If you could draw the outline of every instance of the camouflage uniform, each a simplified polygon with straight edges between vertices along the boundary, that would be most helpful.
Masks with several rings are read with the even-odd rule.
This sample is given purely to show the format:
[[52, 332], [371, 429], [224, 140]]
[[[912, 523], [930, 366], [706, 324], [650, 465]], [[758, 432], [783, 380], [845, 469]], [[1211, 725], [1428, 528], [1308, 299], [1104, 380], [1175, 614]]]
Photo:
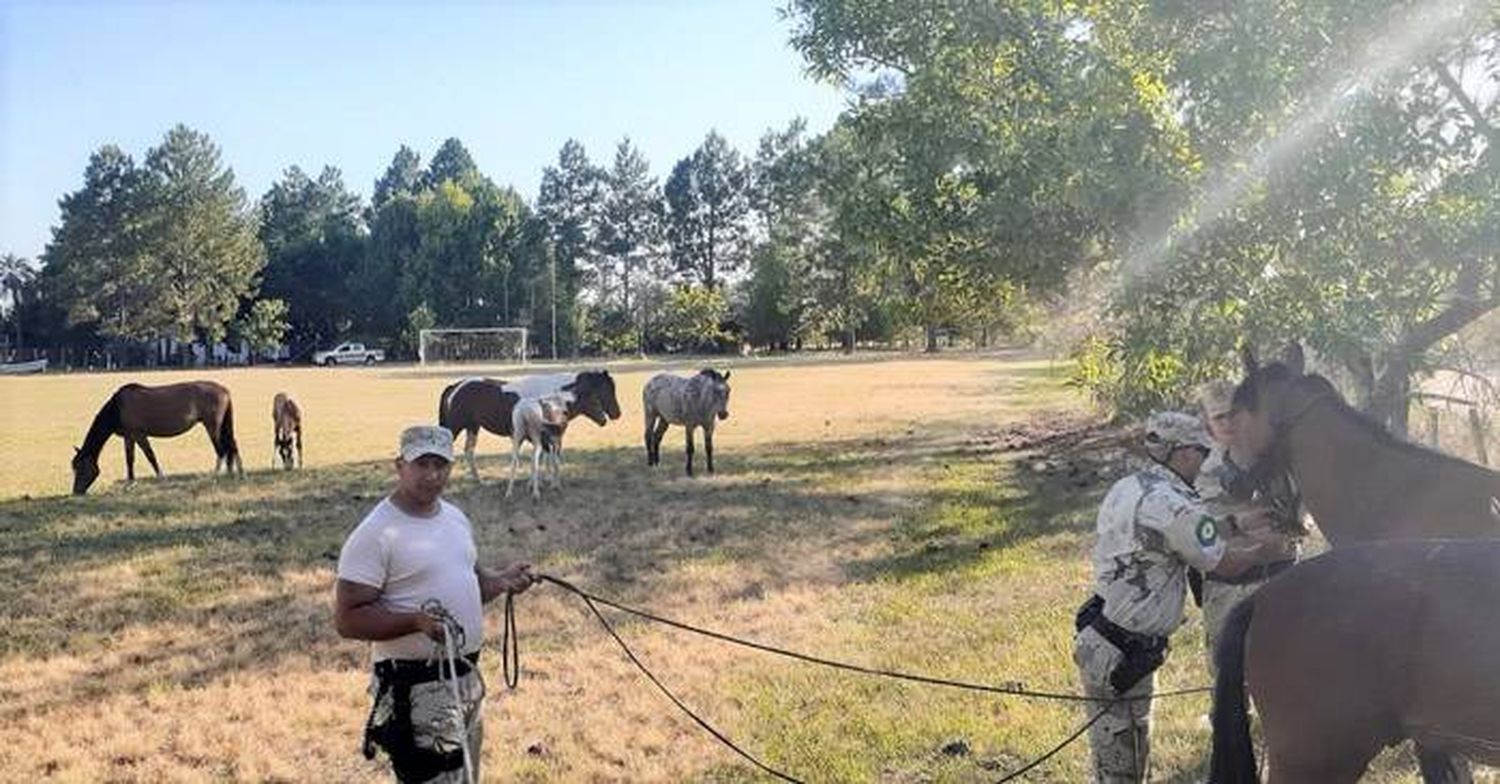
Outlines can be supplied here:
[[[1189, 566], [1207, 572], [1217, 565], [1224, 552], [1217, 522], [1200, 502], [1193, 488], [1168, 467], [1156, 463], [1116, 482], [1105, 498], [1097, 519], [1097, 540], [1093, 555], [1096, 594], [1104, 599], [1103, 618], [1126, 631], [1164, 639], [1183, 622]], [[1150, 703], [1149, 699], [1112, 704], [1088, 732], [1094, 761], [1094, 781], [1109, 784], [1143, 781], [1149, 756]], [[1075, 657], [1087, 696], [1106, 698], [1147, 696], [1154, 690], [1154, 673], [1119, 695], [1109, 679], [1125, 655], [1093, 626], [1084, 626], [1075, 638]], [[1200, 425], [1196, 434], [1178, 441], [1175, 446], [1208, 445]]]
[[[1218, 639], [1231, 610], [1297, 557], [1295, 553], [1286, 562], [1259, 567], [1240, 578], [1229, 580], [1208, 576], [1204, 578], [1202, 609], [1206, 657], [1210, 674], [1217, 674], [1215, 652]], [[1236, 526], [1234, 518], [1258, 505], [1233, 498], [1229, 490], [1241, 476], [1242, 470], [1229, 461], [1225, 447], [1215, 446], [1203, 465], [1195, 485], [1200, 497], [1213, 515], [1224, 521], [1221, 531], [1222, 537], [1231, 542], [1245, 533]], [[1271, 522], [1279, 531], [1292, 537], [1294, 542], [1302, 533], [1296, 507], [1294, 488], [1277, 488], [1272, 494], [1287, 503], [1288, 509], [1280, 510], [1273, 506], [1273, 513], [1277, 518]]]
[[[477, 667], [458, 678], [458, 687], [463, 706], [462, 710], [455, 704], [452, 684], [444, 679], [413, 685], [410, 692], [412, 728], [415, 746], [446, 753], [461, 749], [461, 737], [467, 727], [468, 746], [476, 782], [481, 780], [479, 766], [482, 749], [483, 731], [481, 710], [485, 687]], [[394, 708], [394, 696], [389, 689], [381, 693], [377, 677], [371, 681], [370, 694], [376, 698], [371, 718], [371, 723], [378, 726], [390, 722]], [[424, 784], [467, 784], [464, 769], [460, 767], [424, 780]], [[398, 780], [405, 780], [397, 773]]]

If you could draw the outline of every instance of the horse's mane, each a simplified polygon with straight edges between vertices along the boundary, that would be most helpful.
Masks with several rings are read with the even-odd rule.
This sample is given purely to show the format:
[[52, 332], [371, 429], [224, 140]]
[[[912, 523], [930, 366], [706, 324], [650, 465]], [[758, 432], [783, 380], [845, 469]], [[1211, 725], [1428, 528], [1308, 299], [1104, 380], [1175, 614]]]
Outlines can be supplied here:
[[84, 455], [95, 459], [109, 438], [113, 433], [120, 420], [120, 394], [127, 389], [141, 385], [132, 383], [118, 388], [97, 412], [79, 450]]
[[[1322, 395], [1330, 401], [1336, 413], [1357, 426], [1369, 435], [1380, 445], [1423, 460], [1494, 474], [1490, 469], [1399, 437], [1365, 413], [1348, 404], [1331, 381], [1316, 373], [1298, 374], [1281, 362], [1272, 362], [1259, 369], [1257, 373], [1261, 382], [1287, 381], [1295, 389], [1315, 396]], [[1239, 406], [1242, 402], [1242, 390], [1244, 404], [1252, 410], [1258, 410], [1259, 405], [1257, 384], [1249, 383], [1257, 378], [1252, 377], [1243, 382], [1234, 394], [1234, 405]]]

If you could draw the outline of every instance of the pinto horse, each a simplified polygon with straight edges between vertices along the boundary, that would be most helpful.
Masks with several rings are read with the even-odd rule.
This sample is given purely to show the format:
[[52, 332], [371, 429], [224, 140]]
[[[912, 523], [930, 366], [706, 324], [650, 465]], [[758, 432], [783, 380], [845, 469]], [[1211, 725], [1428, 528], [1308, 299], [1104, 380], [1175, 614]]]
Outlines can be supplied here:
[[566, 404], [566, 417], [569, 421], [582, 414], [601, 427], [621, 416], [613, 378], [604, 369], [578, 372], [529, 376], [509, 381], [486, 378], [467, 378], [447, 386], [440, 395], [438, 422], [456, 435], [462, 431], [465, 435], [465, 453], [471, 477], [479, 481], [474, 455], [478, 433], [481, 428], [497, 435], [511, 437], [513, 409], [519, 399], [560, 396]]
[[119, 435], [124, 442], [128, 481], [134, 481], [134, 449], [138, 444], [158, 477], [163, 475], [147, 437], [172, 437], [182, 434], [197, 424], [202, 424], [216, 452], [215, 473], [222, 466], [226, 472], [244, 474], [234, 433], [230, 392], [224, 387], [211, 381], [196, 381], [153, 387], [132, 383], [120, 386], [96, 414], [81, 447], [76, 448], [72, 463], [74, 477], [73, 494], [83, 496], [99, 475], [98, 456], [111, 435]]
[[[291, 470], [294, 466], [293, 447], [295, 444], [295, 466], [302, 467], [302, 418], [299, 406], [286, 393], [278, 392], [273, 399], [273, 419], [275, 447], [285, 469]], [[277, 457], [273, 456], [273, 467]]]
[[[1450, 666], [1449, 656], [1459, 655], [1484, 615], [1469, 616], [1467, 629], [1455, 627], [1448, 616], [1422, 627], [1424, 636], [1385, 635], [1380, 629], [1344, 629], [1351, 625], [1388, 626], [1366, 602], [1405, 601], [1410, 623], [1427, 624], [1426, 592], [1393, 597], [1371, 587], [1359, 571], [1366, 568], [1407, 581], [1413, 591], [1460, 590], [1440, 598], [1454, 607], [1469, 606], [1468, 590], [1427, 573], [1399, 544], [1368, 551], [1402, 562], [1400, 567], [1340, 553], [1342, 548], [1385, 542], [1451, 537], [1500, 538], [1500, 473], [1399, 440], [1346, 404], [1326, 378], [1305, 373], [1301, 349], [1293, 344], [1282, 361], [1260, 366], [1248, 351], [1244, 356], [1246, 376], [1233, 395], [1240, 439], [1234, 459], [1262, 482], [1288, 474], [1334, 550], [1332, 566], [1298, 567], [1287, 573], [1289, 587], [1263, 588], [1245, 603], [1254, 605], [1233, 617], [1216, 653], [1220, 662], [1214, 710], [1215, 743], [1212, 782], [1255, 781], [1254, 763], [1244, 716], [1244, 675], [1258, 704], [1277, 707], [1262, 711], [1273, 782], [1355, 780], [1371, 758], [1361, 750], [1413, 738], [1426, 782], [1469, 781], [1466, 768], [1455, 756], [1488, 759], [1473, 746], [1442, 741], [1430, 728], [1470, 709], [1500, 715], [1500, 702], [1476, 703], [1486, 692], [1441, 691], [1440, 705], [1421, 681], [1393, 693], [1389, 674], [1350, 663], [1387, 655], [1418, 669]], [[1361, 684], [1329, 681], [1329, 691], [1299, 680], [1301, 673], [1333, 673], [1349, 678], [1369, 678]], [[1372, 724], [1354, 699], [1373, 700], [1376, 694], [1383, 700], [1385, 723]], [[1482, 540], [1455, 540], [1440, 552], [1470, 549], [1493, 554], [1500, 545]], [[1328, 704], [1340, 719], [1313, 733], [1300, 719], [1324, 714]], [[1477, 736], [1500, 749], [1500, 734]], [[1296, 604], [1318, 608], [1314, 615], [1288, 607]], [[1500, 601], [1498, 592], [1486, 599], [1490, 608]], [[1290, 577], [1312, 568], [1315, 576]], [[1494, 678], [1494, 671], [1469, 673]]]

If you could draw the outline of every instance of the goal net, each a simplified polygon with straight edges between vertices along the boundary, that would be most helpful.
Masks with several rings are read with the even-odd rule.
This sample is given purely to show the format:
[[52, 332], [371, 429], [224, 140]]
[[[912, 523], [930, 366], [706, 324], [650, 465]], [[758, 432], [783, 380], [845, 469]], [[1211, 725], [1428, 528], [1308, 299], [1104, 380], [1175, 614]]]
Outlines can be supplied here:
[[419, 359], [421, 364], [478, 363], [526, 363], [528, 343], [528, 330], [521, 327], [491, 328], [466, 328], [422, 329], [419, 334]]

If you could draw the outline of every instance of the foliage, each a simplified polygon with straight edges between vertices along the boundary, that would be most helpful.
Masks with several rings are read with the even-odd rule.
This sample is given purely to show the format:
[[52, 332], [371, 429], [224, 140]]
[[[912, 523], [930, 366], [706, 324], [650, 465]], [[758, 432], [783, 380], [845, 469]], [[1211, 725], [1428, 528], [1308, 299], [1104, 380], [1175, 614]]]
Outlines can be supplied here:
[[315, 181], [295, 165], [261, 198], [259, 237], [268, 255], [262, 278], [260, 296], [284, 301], [287, 311], [288, 337], [299, 342], [325, 342], [348, 332], [359, 314], [351, 289], [367, 248], [360, 199], [348, 191], [337, 168], [325, 167]]
[[289, 309], [286, 303], [279, 299], [258, 299], [253, 302], [245, 313], [235, 321], [231, 330], [245, 341], [252, 352], [259, 353], [271, 351], [282, 344], [289, 330], [288, 317]]
[[680, 275], [707, 288], [720, 288], [725, 273], [736, 271], [744, 264], [747, 251], [748, 173], [739, 155], [717, 131], [711, 131], [691, 156], [680, 160], [674, 167], [664, 189], [666, 204], [666, 234], [671, 250], [671, 259]]
[[149, 150], [142, 168], [114, 146], [103, 147], [91, 157], [83, 189], [62, 199], [62, 219], [43, 258], [50, 271], [51, 299], [67, 313], [71, 323], [93, 325], [106, 335], [139, 341], [160, 337], [218, 340], [244, 299], [252, 294], [265, 256], [243, 193], [234, 183], [233, 173], [221, 164], [219, 148], [206, 136], [180, 125], [168, 132], [161, 145]]
[[664, 306], [659, 322], [653, 331], [668, 351], [681, 351], [698, 352], [719, 350], [722, 343], [730, 338], [723, 325], [729, 313], [727, 300], [721, 290], [697, 286], [679, 286], [671, 293]]

